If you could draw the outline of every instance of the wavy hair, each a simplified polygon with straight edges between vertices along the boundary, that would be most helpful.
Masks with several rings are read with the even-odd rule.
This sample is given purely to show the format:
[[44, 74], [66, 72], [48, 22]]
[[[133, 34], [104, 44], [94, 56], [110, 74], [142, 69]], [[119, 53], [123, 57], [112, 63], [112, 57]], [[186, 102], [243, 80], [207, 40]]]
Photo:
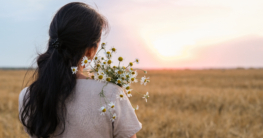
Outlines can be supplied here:
[[[73, 2], [67, 4], [59, 9], [51, 22], [49, 30], [49, 38], [47, 50], [42, 54], [39, 55], [37, 59], [37, 67], [33, 76], [35, 78], [28, 88], [23, 101], [23, 108], [20, 112], [19, 116], [23, 125], [24, 125], [30, 135], [40, 138], [48, 138], [54, 133], [58, 125], [61, 124], [63, 128], [61, 134], [65, 131], [65, 126], [66, 108], [65, 103], [66, 99], [71, 95], [76, 84], [76, 74], [72, 74], [71, 66], [78, 66], [81, 59], [84, 55], [86, 50], [90, 48], [96, 48], [101, 39], [102, 31], [108, 30], [108, 23], [106, 19], [95, 10], [86, 4], [79, 2]], [[60, 40], [58, 48], [52, 46], [56, 39]]]

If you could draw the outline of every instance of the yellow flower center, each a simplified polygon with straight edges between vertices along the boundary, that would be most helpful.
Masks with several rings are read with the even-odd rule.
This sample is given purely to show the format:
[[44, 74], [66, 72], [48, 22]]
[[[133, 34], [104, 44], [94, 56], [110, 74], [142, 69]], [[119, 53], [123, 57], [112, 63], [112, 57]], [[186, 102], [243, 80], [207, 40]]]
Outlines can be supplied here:
[[102, 65], [98, 64], [97, 63], [97, 67], [100, 67]]
[[126, 78], [129, 78], [129, 75], [126, 75]]
[[144, 82], [147, 82], [147, 79], [145, 79]]
[[71, 69], [74, 71], [72, 72], [75, 72], [75, 68]]
[[122, 59], [124, 58], [120, 57], [118, 59], [120, 62], [124, 60]]
[[115, 119], [117, 117], [113, 116], [112, 118]]
[[91, 78], [94, 79], [94, 75], [92, 75]]
[[117, 50], [114, 48], [110, 49], [114, 52]]
[[129, 90], [131, 88], [128, 86], [127, 85], [126, 90]]
[[105, 107], [102, 111], [102, 112], [106, 112], [106, 111]]
[[121, 81], [121, 80], [117, 80], [117, 81], [120, 85]]
[[125, 69], [127, 67], [123, 66], [122, 68]]
[[111, 108], [114, 108], [114, 105], [112, 105]]
[[103, 79], [103, 75], [99, 75], [98, 79], [99, 77], [99, 79]]
[[106, 64], [106, 62], [103, 62], [103, 64]]
[[108, 50], [107, 52], [108, 56], [110, 53]]
[[117, 66], [113, 66], [114, 70], [116, 67]]
[[113, 62], [110, 60], [108, 60], [107, 63], [110, 64]]
[[95, 57], [95, 60], [99, 59], [97, 58], [99, 57]]
[[128, 64], [131, 66], [133, 66], [133, 63], [131, 62]]
[[128, 90], [128, 94], [131, 94], [130, 90], [129, 92]]
[[125, 80], [125, 78], [123, 77], [120, 79]]
[[108, 78], [105, 80], [110, 81], [111, 81], [111, 78]]
[[136, 62], [139, 62], [138, 58], [137, 60], [136, 58]]
[[131, 81], [134, 81], [136, 79], [132, 78], [131, 77]]
[[130, 68], [130, 70], [133, 70], [133, 68]]
[[118, 74], [122, 74], [122, 71], [118, 71]]
[[84, 63], [88, 63], [88, 61], [86, 60], [84, 60]]
[[123, 96], [121, 93], [120, 97], [122, 98]]
[[136, 74], [134, 73], [136, 72], [132, 72], [132, 75]]

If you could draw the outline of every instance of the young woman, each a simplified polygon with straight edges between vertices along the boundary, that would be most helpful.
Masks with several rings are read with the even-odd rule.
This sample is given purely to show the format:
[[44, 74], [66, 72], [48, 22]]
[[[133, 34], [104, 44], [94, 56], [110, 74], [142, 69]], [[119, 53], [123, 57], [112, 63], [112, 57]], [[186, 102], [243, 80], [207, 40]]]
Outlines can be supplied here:
[[[135, 138], [138, 131], [142, 128], [141, 124], [138, 120], [133, 108], [130, 103], [129, 99], [124, 94], [124, 100], [116, 100], [116, 94], [124, 90], [115, 84], [109, 84], [104, 87], [104, 92], [105, 96], [115, 103], [115, 109], [116, 117], [113, 123], [110, 119], [110, 115], [106, 113], [106, 115], [100, 115], [99, 110], [101, 100], [99, 94], [105, 84], [88, 78], [82, 74], [81, 59], [85, 56], [92, 60], [99, 46], [102, 33], [108, 27], [107, 22], [104, 17], [86, 4], [78, 2], [74, 2], [65, 5], [56, 13], [50, 25], [49, 32], [49, 40], [46, 52], [38, 56], [37, 63], [38, 66], [35, 73], [35, 80], [30, 86], [22, 90], [19, 97], [19, 116], [21, 121], [30, 137], [45, 138], [131, 138]], [[71, 68], [73, 66], [78, 66], [78, 72], [73, 74]]]

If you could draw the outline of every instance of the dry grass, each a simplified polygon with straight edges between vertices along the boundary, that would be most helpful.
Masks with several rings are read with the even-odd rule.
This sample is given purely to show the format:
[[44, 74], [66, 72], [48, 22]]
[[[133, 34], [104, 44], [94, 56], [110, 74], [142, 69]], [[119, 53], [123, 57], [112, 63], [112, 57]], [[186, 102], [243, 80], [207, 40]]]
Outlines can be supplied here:
[[[245, 70], [240, 69], [236, 70], [184, 70], [148, 71], [148, 75], [151, 79], [151, 83], [145, 87], [137, 84], [133, 86], [133, 89], [143, 93], [150, 91], [150, 100], [146, 104], [138, 94], [133, 93], [132, 103], [140, 105], [140, 109], [136, 111], [139, 119], [143, 125], [143, 129], [136, 134], [140, 138], [148, 137], [153, 138], [241, 138], [263, 138], [263, 70], [255, 69]], [[27, 137], [18, 120], [18, 95], [21, 89], [22, 82], [25, 71], [0, 71], [0, 137], [17, 137], [22, 138]]]

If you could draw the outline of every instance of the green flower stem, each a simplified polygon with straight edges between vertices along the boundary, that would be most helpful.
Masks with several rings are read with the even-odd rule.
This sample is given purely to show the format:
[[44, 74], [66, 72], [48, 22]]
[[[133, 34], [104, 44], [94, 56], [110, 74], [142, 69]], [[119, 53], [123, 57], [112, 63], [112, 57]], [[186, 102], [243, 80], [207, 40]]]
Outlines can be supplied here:
[[130, 65], [127, 65], [129, 66], [125, 67], [126, 70]]
[[144, 96], [145, 95], [140, 93], [136, 91], [134, 92], [137, 92], [139, 94]]
[[100, 97], [103, 97], [106, 104], [109, 102], [107, 101], [106, 98], [104, 94], [104, 90], [103, 92], [104, 87], [109, 83], [107, 82], [103, 87], [101, 92], [100, 93]]
[[96, 70], [91, 66], [91, 65], [89, 66], [93, 68], [92, 69]]
[[102, 47], [96, 54], [95, 56], [99, 55], [98, 54], [102, 49]]
[[[141, 70], [145, 72], [146, 72], [145, 70], [137, 68], [134, 68], [134, 70]], [[146, 74], [147, 73], [145, 73], [145, 74]]]

